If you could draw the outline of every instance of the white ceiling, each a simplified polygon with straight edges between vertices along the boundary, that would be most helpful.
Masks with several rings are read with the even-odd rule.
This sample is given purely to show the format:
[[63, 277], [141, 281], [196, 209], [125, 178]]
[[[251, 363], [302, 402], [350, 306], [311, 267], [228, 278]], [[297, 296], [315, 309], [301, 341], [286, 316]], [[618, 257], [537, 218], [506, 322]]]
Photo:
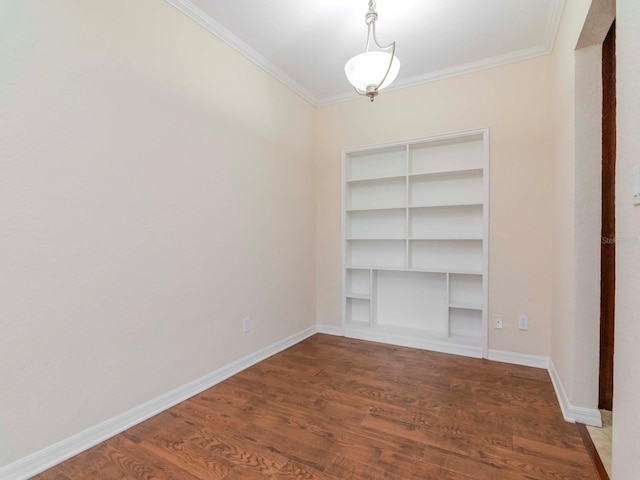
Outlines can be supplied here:
[[[366, 40], [364, 17], [368, 7], [368, 0], [166, 0], [190, 17], [284, 82], [316, 106], [356, 96], [344, 74], [344, 65], [349, 58], [363, 52]], [[379, 40], [384, 44], [397, 41], [396, 54], [401, 62], [400, 74], [390, 89], [421, 83], [550, 53], [552, 49], [565, 0], [377, 0], [378, 19], [377, 26]]]

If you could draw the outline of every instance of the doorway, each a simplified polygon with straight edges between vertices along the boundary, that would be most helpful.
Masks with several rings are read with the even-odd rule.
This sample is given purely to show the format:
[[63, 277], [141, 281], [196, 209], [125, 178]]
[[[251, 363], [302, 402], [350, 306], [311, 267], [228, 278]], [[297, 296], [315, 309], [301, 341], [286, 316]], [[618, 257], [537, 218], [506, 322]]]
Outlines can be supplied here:
[[615, 178], [616, 156], [616, 86], [615, 25], [614, 21], [605, 39], [602, 49], [602, 71], [603, 93], [602, 116], [602, 215], [601, 272], [600, 341], [599, 384], [599, 409], [611, 411], [613, 406], [613, 394], [614, 390], [613, 379], [615, 307], [615, 262], [616, 254], [615, 233]]

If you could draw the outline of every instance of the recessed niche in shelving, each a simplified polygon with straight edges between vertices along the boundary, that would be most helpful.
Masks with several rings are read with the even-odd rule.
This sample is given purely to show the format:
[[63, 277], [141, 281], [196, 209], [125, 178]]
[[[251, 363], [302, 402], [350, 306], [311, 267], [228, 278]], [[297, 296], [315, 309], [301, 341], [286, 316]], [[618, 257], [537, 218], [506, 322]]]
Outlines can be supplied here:
[[395, 177], [366, 181], [367, 182], [350, 183], [345, 185], [347, 199], [347, 208], [352, 209], [385, 208], [392, 207], [402, 207], [406, 205], [406, 179], [403, 177]]
[[385, 148], [368, 151], [355, 152], [351, 154], [348, 164], [345, 165], [345, 181], [350, 181], [371, 178], [388, 177], [396, 175], [404, 175], [407, 173], [406, 168], [406, 146], [397, 146], [395, 147]]
[[448, 205], [476, 203], [482, 204], [484, 195], [483, 173], [482, 170], [471, 170], [473, 171], [453, 172], [435, 176], [417, 176], [411, 177], [409, 187], [410, 191], [409, 200], [409, 204], [413, 206], [446, 204]]
[[415, 174], [478, 168], [483, 169], [484, 145], [482, 134], [468, 136], [414, 144], [410, 146], [410, 173]]
[[347, 250], [347, 266], [352, 267], [393, 268], [397, 268], [401, 269], [405, 268], [406, 254], [405, 256], [406, 240], [348, 240], [346, 248]]
[[364, 298], [370, 298], [371, 294], [370, 286], [371, 274], [370, 270], [362, 269], [348, 269], [346, 273], [347, 291], [347, 296], [350, 296]]
[[464, 270], [482, 272], [483, 264], [483, 249], [482, 240], [410, 240], [410, 247], [409, 262], [410, 268], [422, 269], [449, 270], [457, 271]]
[[455, 305], [462, 305], [481, 306], [483, 305], [483, 290], [482, 275], [470, 275], [450, 274], [450, 304]]
[[409, 225], [411, 238], [421, 238], [425, 237], [436, 238], [483, 238], [483, 205], [466, 205], [464, 206], [456, 206], [429, 208], [414, 208], [409, 210]]
[[391, 209], [387, 210], [372, 210], [347, 212], [346, 224], [347, 238], [402, 238], [406, 237], [406, 209]]
[[348, 324], [370, 325], [370, 302], [368, 299], [352, 298], [346, 298], [346, 320]]
[[482, 311], [478, 310], [452, 307], [450, 310], [450, 336], [476, 337], [477, 338], [481, 337], [482, 331]]
[[379, 271], [375, 273], [376, 307], [374, 314], [375, 322], [380, 325], [420, 329], [436, 333], [442, 336], [446, 336], [448, 328], [447, 321], [446, 274], [408, 272], [404, 271]]

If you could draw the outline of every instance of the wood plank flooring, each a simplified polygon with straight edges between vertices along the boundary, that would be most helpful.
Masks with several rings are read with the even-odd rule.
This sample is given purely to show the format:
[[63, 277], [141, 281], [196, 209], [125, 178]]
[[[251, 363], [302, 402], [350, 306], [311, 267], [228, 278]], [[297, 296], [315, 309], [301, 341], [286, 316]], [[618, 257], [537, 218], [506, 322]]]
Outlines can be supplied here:
[[35, 477], [40, 480], [110, 479], [176, 479], [263, 480], [268, 479], [345, 480], [350, 479], [525, 480], [595, 480], [599, 479], [576, 426], [564, 422], [547, 372], [543, 370], [317, 334], [303, 342]]

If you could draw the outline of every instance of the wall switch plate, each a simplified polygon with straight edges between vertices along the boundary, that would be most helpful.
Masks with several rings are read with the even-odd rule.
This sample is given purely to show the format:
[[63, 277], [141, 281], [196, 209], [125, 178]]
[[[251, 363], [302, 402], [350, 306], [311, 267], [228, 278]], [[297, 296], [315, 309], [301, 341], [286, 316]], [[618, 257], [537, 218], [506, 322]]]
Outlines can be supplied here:
[[519, 314], [518, 328], [521, 330], [528, 330], [528, 316], [523, 314], [521, 314], [520, 316]]
[[250, 331], [250, 317], [245, 317], [242, 322], [243, 334], [249, 333]]
[[503, 316], [501, 315], [496, 315], [498, 314], [494, 315], [493, 314], [494, 329], [503, 329]]
[[632, 171], [633, 195], [633, 205], [640, 205], [640, 165], [636, 165]]

